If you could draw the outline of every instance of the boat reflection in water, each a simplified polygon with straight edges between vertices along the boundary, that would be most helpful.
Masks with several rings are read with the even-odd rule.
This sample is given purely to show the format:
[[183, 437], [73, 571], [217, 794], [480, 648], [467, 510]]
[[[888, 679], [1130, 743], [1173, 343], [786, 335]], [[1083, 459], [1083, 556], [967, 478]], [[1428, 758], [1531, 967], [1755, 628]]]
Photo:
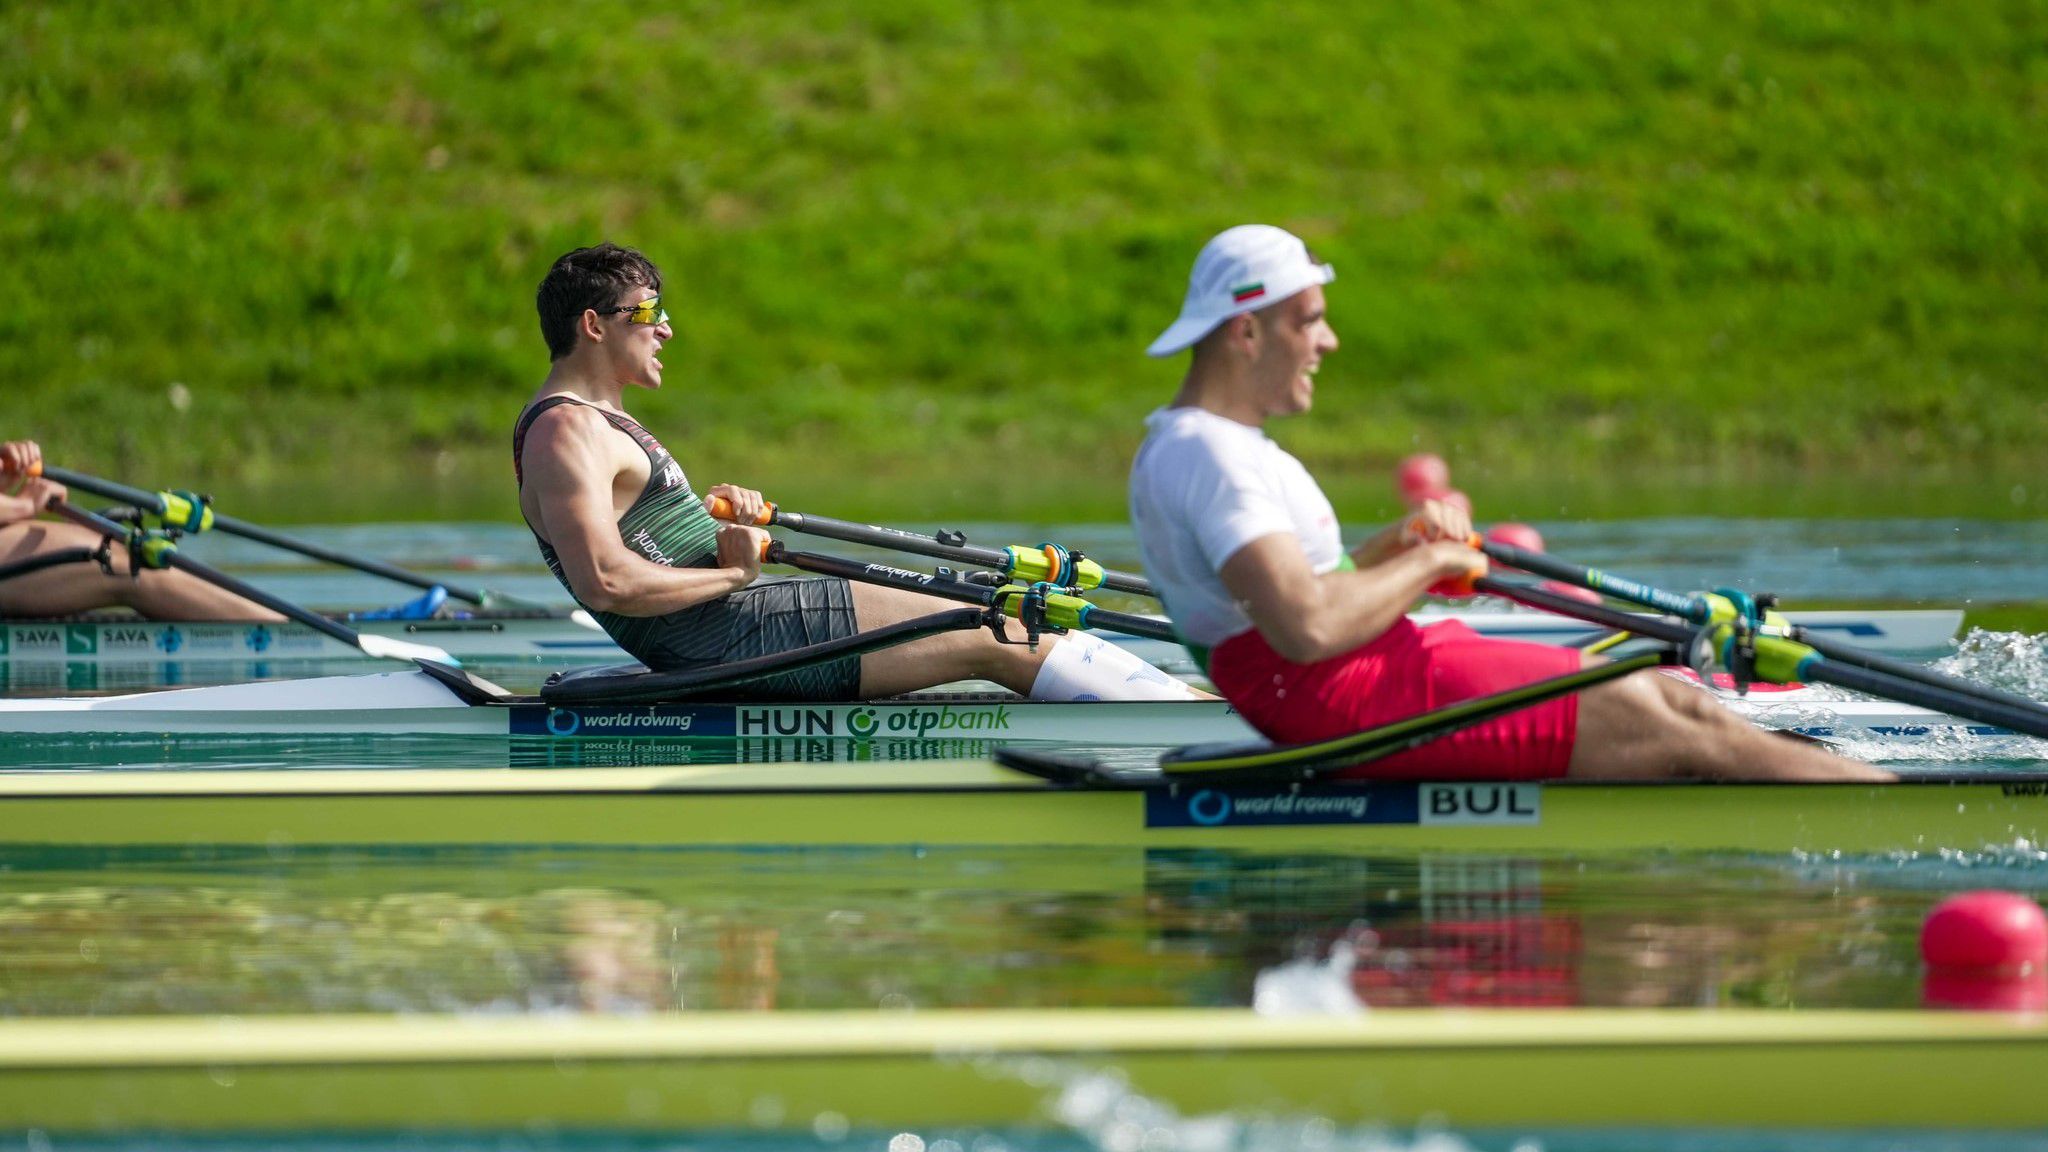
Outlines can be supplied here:
[[1338, 979], [1363, 1006], [1902, 1007], [1918, 1004], [1917, 924], [1928, 903], [1923, 870], [1883, 861], [1805, 865], [1727, 857], [1562, 860], [1462, 855], [1324, 856], [1148, 849], [490, 849], [9, 849], [0, 854], [0, 968], [10, 972], [4, 1010], [11, 1016], [408, 1011], [574, 1011], [669, 1013], [711, 1008], [1004, 1007], [1213, 1007], [1253, 1005], [1262, 977], [1289, 970]]
[[[643, 737], [559, 739], [543, 736], [415, 735], [398, 732], [387, 734], [318, 734], [302, 736], [59, 736], [15, 735], [0, 743], [0, 768], [47, 770], [198, 770], [440, 768], [598, 768], [808, 762], [864, 763], [960, 759], [987, 760], [996, 747], [1020, 742], [971, 737]], [[1157, 758], [1165, 746], [1135, 746], [1113, 750], [1118, 757]]]
[[[2006, 1073], [2048, 1041], [2038, 1024], [1977, 1016], [1808, 1009], [1897, 1009], [1916, 1003], [1914, 928], [1935, 889], [1990, 869], [2033, 891], [2045, 886], [2037, 863], [1689, 857], [1583, 860], [1432, 854], [1336, 857], [1153, 849], [329, 849], [257, 847], [164, 849], [0, 849], [1, 1097], [19, 1123], [59, 1135], [370, 1131], [477, 1135], [532, 1127], [789, 1132], [944, 1131], [964, 1147], [991, 1124], [1035, 1144], [1048, 1130], [1087, 1133], [1132, 1114], [1235, 1125], [1274, 1116], [1327, 1132], [1334, 1125], [1444, 1123], [1483, 1129], [1628, 1124], [1639, 1126], [2029, 1128], [2046, 1117], [2039, 1095]], [[1818, 1090], [1797, 1075], [1816, 1055], [1858, 1076]], [[1292, 970], [1319, 989], [1276, 998], [1271, 986]], [[1637, 1013], [1604, 1005], [1692, 1005], [1707, 1011]], [[1715, 1081], [1704, 1099], [1686, 1068]]]

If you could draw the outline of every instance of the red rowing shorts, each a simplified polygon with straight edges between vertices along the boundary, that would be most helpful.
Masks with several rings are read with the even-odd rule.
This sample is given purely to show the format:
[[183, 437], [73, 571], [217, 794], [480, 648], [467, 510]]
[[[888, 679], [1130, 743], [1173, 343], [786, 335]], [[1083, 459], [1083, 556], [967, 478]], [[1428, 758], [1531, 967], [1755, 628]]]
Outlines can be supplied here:
[[[1404, 618], [1375, 640], [1345, 654], [1310, 665], [1292, 664], [1273, 650], [1255, 628], [1229, 638], [1212, 650], [1208, 670], [1215, 686], [1254, 727], [1276, 742], [1301, 743], [1325, 740], [1415, 716], [1426, 711], [1578, 670], [1583, 662], [1578, 649], [1482, 637], [1460, 621], [1443, 621], [1423, 628]], [[1533, 780], [1565, 776], [1575, 741], [1579, 704], [1575, 693], [1513, 712], [1341, 773], [1352, 778]]]

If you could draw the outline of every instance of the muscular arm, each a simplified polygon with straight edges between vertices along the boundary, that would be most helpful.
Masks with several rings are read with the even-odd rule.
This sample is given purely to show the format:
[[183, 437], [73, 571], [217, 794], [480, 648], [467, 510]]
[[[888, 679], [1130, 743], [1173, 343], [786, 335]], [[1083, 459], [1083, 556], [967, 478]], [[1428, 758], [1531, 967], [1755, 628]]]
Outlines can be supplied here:
[[26, 495], [12, 495], [0, 490], [0, 526], [6, 525], [35, 517], [40, 511]]
[[1467, 572], [1479, 562], [1478, 554], [1462, 544], [1442, 541], [1391, 550], [1399, 543], [1397, 528], [1382, 553], [1368, 551], [1371, 541], [1357, 551], [1380, 559], [1355, 571], [1336, 571], [1316, 575], [1295, 536], [1283, 532], [1260, 537], [1232, 554], [1218, 573], [1224, 585], [1244, 605], [1248, 616], [1274, 650], [1293, 663], [1310, 664], [1345, 652], [1381, 636], [1435, 581]]
[[[751, 530], [734, 527], [720, 533], [720, 568], [671, 567], [650, 561], [631, 550], [620, 536], [611, 488], [621, 469], [608, 425], [599, 414], [577, 405], [563, 405], [539, 416], [529, 430], [524, 448], [525, 485], [538, 515], [535, 526], [556, 551], [573, 594], [589, 609], [631, 616], [662, 615], [721, 597], [749, 584], [759, 575], [758, 549], [748, 563], [747, 543], [753, 539]], [[728, 533], [742, 534], [729, 542]]]

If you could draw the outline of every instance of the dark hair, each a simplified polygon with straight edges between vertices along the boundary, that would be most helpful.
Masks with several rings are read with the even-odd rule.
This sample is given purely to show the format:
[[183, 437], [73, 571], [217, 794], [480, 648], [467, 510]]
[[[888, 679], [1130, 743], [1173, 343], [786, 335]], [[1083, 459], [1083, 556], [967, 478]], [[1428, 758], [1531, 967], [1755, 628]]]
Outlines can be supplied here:
[[641, 286], [660, 292], [663, 280], [657, 267], [637, 250], [608, 243], [576, 249], [557, 259], [539, 286], [536, 301], [541, 332], [552, 360], [559, 360], [574, 351], [578, 324], [584, 310], [613, 308], [628, 289]]

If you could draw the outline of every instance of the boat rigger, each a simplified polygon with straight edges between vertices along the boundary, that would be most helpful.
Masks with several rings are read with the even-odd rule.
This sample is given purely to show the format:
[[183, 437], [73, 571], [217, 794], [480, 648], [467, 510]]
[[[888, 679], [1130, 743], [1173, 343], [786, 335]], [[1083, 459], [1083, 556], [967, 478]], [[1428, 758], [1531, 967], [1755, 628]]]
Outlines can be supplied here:
[[0, 1020], [0, 1116], [54, 1138], [135, 1133], [226, 1136], [281, 1131], [531, 1132], [533, 1127], [619, 1131], [697, 1129], [814, 1135], [825, 1116], [832, 1131], [927, 1132], [989, 1126], [1088, 1131], [1124, 1100], [1156, 1116], [1225, 1123], [1447, 1124], [1457, 1126], [1932, 1129], [2015, 1131], [2048, 1127], [2048, 1097], [2020, 1070], [2048, 1057], [2048, 1022], [2036, 1017], [1889, 1011], [1386, 1009], [1345, 1017], [1266, 1017], [1232, 1009], [699, 1012], [655, 1017], [389, 1016]]
[[865, 847], [910, 846], [1205, 848], [1334, 852], [1431, 850], [1560, 853], [1671, 851], [1905, 853], [2004, 851], [2048, 839], [2048, 773], [2015, 772], [1913, 776], [1895, 783], [1415, 783], [1210, 786], [1161, 778], [1101, 787], [1065, 787], [983, 761], [880, 761], [637, 768], [147, 771], [0, 774], [0, 851], [33, 851], [40, 847], [245, 845], [258, 847], [500, 845]]

